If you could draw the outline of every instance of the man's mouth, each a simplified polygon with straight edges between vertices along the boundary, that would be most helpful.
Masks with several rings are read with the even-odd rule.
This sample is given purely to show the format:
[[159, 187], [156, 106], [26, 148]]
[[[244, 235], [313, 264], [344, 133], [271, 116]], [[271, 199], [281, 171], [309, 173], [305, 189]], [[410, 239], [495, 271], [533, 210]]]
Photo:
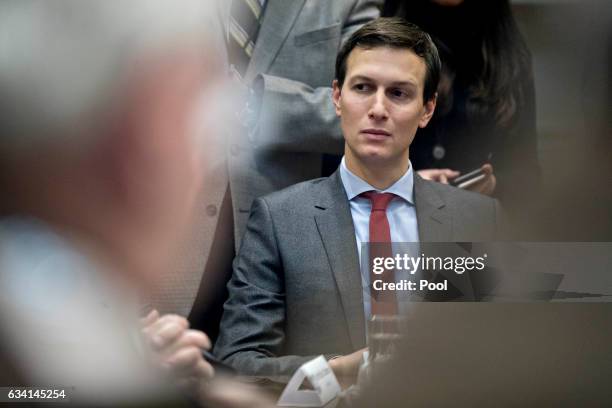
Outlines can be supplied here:
[[371, 128], [367, 128], [369, 129], [362, 129], [360, 133], [364, 134], [370, 138], [382, 140], [387, 138], [391, 136], [391, 133], [383, 129]]

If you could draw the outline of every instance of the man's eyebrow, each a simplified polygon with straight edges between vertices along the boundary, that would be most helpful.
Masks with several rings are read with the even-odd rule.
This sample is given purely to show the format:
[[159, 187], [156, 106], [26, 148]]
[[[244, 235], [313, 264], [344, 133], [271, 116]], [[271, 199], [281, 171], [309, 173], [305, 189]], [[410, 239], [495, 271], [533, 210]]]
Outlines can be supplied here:
[[409, 87], [416, 88], [418, 87], [416, 83], [412, 81], [397, 81], [391, 83], [391, 86], [396, 86], [401, 87], [405, 86]]
[[351, 78], [350, 77], [350, 81], [354, 82], [355, 81], [362, 81], [371, 82], [375, 81], [371, 78], [364, 75], [358, 75]]
[[390, 86], [395, 86], [413, 88], [418, 88], [418, 86], [416, 82], [412, 81], [394, 81], [396, 82], [391, 82]]
[[[400, 87], [405, 86], [415, 88], [419, 87], [418, 86], [414, 81], [408, 80], [406, 81], [395, 81], [390, 83], [390, 86]], [[362, 81], [369, 82], [375, 82], [375, 80], [365, 75], [357, 75], [351, 78], [350, 77], [350, 82]]]

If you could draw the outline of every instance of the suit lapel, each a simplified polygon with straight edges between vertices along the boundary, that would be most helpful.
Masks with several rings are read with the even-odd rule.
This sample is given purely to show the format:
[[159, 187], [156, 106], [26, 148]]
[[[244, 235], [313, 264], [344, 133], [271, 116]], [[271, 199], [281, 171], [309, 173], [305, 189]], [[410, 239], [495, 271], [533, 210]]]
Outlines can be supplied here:
[[452, 237], [452, 222], [444, 201], [436, 191], [425, 181], [415, 173], [414, 177], [415, 199], [419, 236], [420, 242], [450, 242]]
[[[426, 182], [419, 176], [415, 173], [414, 181], [416, 208], [420, 242], [424, 244], [430, 242], [434, 242], [450, 243], [455, 241], [457, 237], [453, 237], [452, 222], [452, 218], [444, 200], [436, 190], [431, 186], [430, 182]], [[438, 273], [434, 273], [433, 279], [448, 279], [450, 285], [456, 288], [458, 292], [455, 297], [447, 300], [474, 300], [474, 293], [469, 274], [459, 275], [453, 272], [444, 274], [437, 277]], [[449, 246], [440, 247], [435, 245], [432, 249], [445, 248], [449, 248]]]
[[298, 15], [301, 10], [305, 0], [268, 0], [266, 4], [261, 27], [257, 39], [253, 54], [245, 75], [247, 83], [251, 82], [257, 74], [262, 73], [267, 71], [287, 37]]
[[316, 210], [315, 221], [327, 254], [328, 260], [337, 284], [352, 344], [355, 349], [365, 347], [365, 328], [362, 287], [357, 248], [353, 223], [348, 200], [340, 178], [338, 170], [331, 177], [321, 182], [320, 194], [315, 203]]

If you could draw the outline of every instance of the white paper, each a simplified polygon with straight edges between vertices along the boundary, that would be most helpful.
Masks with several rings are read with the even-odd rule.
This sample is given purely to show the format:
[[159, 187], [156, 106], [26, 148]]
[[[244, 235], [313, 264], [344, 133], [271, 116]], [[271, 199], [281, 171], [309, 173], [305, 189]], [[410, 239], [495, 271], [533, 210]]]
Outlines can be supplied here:
[[[294, 374], [281, 395], [277, 404], [281, 406], [310, 407], [321, 407], [339, 395], [341, 388], [331, 368], [323, 356], [320, 356], [312, 360], [303, 364]], [[313, 390], [299, 390], [306, 377], [313, 387]]]

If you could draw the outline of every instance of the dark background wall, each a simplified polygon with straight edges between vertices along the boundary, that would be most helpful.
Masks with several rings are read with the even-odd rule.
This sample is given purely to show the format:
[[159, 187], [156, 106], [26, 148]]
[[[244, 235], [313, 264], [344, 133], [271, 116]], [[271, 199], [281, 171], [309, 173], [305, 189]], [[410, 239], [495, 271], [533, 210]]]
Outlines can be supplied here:
[[543, 198], [540, 209], [537, 238], [543, 239], [580, 240], [612, 240], [612, 148], [610, 119], [612, 90], [610, 79], [612, 35], [611, 26], [612, 2], [605, 0], [556, 1], [552, 0], [514, 0], [512, 4], [516, 19], [532, 53], [537, 97], [537, 120], [539, 155], [543, 173]]

